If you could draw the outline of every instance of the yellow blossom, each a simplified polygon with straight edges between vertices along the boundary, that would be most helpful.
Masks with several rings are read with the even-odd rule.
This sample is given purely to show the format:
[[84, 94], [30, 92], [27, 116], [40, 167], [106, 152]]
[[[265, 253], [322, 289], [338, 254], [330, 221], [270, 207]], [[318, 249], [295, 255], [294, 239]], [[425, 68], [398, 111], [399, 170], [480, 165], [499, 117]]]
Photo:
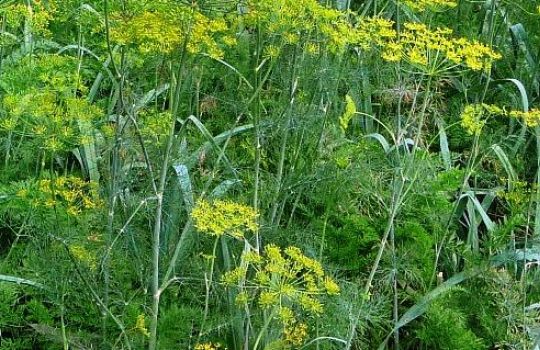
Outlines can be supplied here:
[[540, 109], [535, 109], [530, 110], [526, 112], [520, 111], [511, 111], [509, 114], [510, 116], [518, 119], [522, 119], [527, 126], [532, 127], [536, 127], [540, 125]]
[[[359, 45], [366, 48], [374, 45], [380, 48], [382, 58], [388, 62], [406, 61], [419, 69], [434, 73], [459, 65], [463, 65], [473, 70], [491, 69], [492, 61], [502, 58], [500, 54], [480, 42], [453, 36], [453, 31], [448, 28], [441, 28], [431, 29], [425, 23], [411, 22], [405, 22], [402, 31], [398, 34], [390, 24], [375, 19], [365, 20], [365, 29], [361, 35], [365, 44]], [[368, 29], [374, 23], [381, 27], [377, 29]]]
[[69, 250], [73, 257], [79, 261], [85, 264], [93, 271], [97, 270], [98, 261], [97, 257], [95, 253], [91, 252], [81, 245], [69, 245]]
[[195, 225], [199, 231], [214, 236], [218, 236], [229, 235], [236, 238], [243, 238], [245, 232], [256, 232], [258, 227], [257, 224], [258, 213], [251, 207], [225, 200], [216, 200], [211, 202], [200, 200], [192, 211], [191, 215], [195, 221]]
[[479, 134], [484, 126], [485, 122], [482, 118], [483, 114], [483, 109], [482, 105], [476, 104], [471, 105], [466, 105], [461, 115], [461, 124], [464, 129], [471, 135]]
[[216, 350], [221, 349], [221, 344], [219, 343], [215, 343], [209, 342], [207, 343], [202, 343], [195, 345], [195, 350]]
[[190, 54], [205, 53], [214, 58], [221, 58], [224, 53], [221, 45], [231, 46], [236, 44], [236, 40], [224, 19], [219, 17], [213, 18], [208, 17], [197, 9], [189, 5], [184, 5], [167, 1], [161, 1], [145, 6], [147, 7], [127, 19], [120, 14], [112, 14], [111, 40], [121, 45], [130, 45], [135, 47], [143, 54], [153, 54], [157, 53], [170, 54], [181, 49], [184, 44]]
[[283, 332], [284, 340], [289, 344], [295, 346], [299, 346], [303, 344], [308, 334], [307, 329], [307, 325], [304, 323], [296, 323], [298, 324], [286, 325]]
[[279, 299], [279, 294], [275, 292], [267, 291], [262, 291], [259, 297], [259, 305], [264, 308], [269, 308], [274, 306], [278, 303]]
[[137, 317], [135, 327], [134, 326], [135, 330], [136, 330], [145, 336], [148, 337], [150, 334], [146, 326], [145, 317], [145, 315], [143, 314], [139, 314]]
[[[242, 260], [248, 267], [236, 268], [224, 274], [222, 280], [226, 286], [240, 288], [241, 293], [253, 293], [253, 299], [257, 300], [259, 305], [264, 308], [272, 308], [277, 305], [294, 307], [319, 316], [323, 311], [323, 305], [319, 298], [324, 295], [338, 295], [340, 290], [336, 282], [326, 275], [320, 262], [305, 255], [298, 247], [290, 246], [283, 250], [276, 245], [270, 244], [264, 248], [264, 253], [255, 258], [259, 253], [252, 251], [243, 252]], [[248, 299], [243, 296], [243, 301]]]
[[417, 11], [422, 12], [426, 10], [435, 11], [442, 10], [445, 8], [454, 8], [457, 6], [457, 2], [453, 0], [404, 0], [403, 2], [412, 9]]

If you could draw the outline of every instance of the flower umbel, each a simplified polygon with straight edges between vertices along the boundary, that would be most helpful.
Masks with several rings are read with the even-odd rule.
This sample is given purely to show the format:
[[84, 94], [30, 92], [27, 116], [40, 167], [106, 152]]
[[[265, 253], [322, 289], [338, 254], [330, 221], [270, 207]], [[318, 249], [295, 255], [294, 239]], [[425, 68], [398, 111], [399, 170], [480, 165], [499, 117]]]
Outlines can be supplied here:
[[207, 343], [202, 343], [195, 345], [195, 350], [218, 350], [222, 348], [222, 347], [220, 343], [215, 343], [209, 342]]
[[446, 8], [454, 8], [457, 6], [457, 2], [452, 0], [404, 0], [403, 2], [409, 7], [414, 10], [421, 12], [428, 10], [433, 11], [438, 11], [443, 10]]
[[200, 200], [192, 211], [191, 215], [194, 219], [196, 228], [200, 231], [216, 237], [227, 235], [237, 238], [243, 238], [245, 232], [256, 232], [258, 227], [257, 222], [258, 214], [253, 208], [227, 200], [216, 200], [212, 202]]
[[[291, 246], [283, 250], [271, 243], [264, 248], [264, 254], [260, 255], [253, 251], [245, 252], [242, 257], [243, 265], [224, 274], [221, 281], [228, 287], [234, 286], [239, 287], [246, 292], [250, 292], [261, 308], [272, 309], [277, 305], [285, 305], [294, 306], [313, 315], [320, 315], [323, 311], [323, 304], [320, 298], [325, 295], [337, 295], [340, 291], [338, 284], [329, 276], [325, 274], [320, 262], [303, 254], [299, 248]], [[259, 255], [259, 258], [254, 258], [253, 255]]]

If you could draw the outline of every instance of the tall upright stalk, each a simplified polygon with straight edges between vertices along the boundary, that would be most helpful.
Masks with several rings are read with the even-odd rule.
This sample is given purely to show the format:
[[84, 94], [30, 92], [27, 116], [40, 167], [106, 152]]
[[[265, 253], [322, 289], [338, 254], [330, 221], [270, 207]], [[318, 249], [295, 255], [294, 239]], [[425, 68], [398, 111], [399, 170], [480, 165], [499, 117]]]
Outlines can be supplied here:
[[[117, 88], [116, 93], [119, 97], [116, 106], [115, 130], [114, 143], [112, 150], [111, 158], [109, 190], [107, 224], [107, 233], [105, 236], [105, 245], [106, 253], [103, 258], [102, 263], [103, 283], [104, 281], [103, 292], [103, 303], [106, 310], [109, 305], [110, 283], [110, 254], [108, 253], [111, 246], [114, 229], [114, 220], [117, 197], [117, 176], [119, 167], [120, 157], [119, 153], [121, 146], [122, 128], [120, 116], [123, 111], [122, 99], [123, 91], [123, 69], [118, 67], [115, 63], [112, 50], [109, 33], [109, 13], [108, 0], [104, 0], [104, 12], [106, 39], [110, 62], [115, 72], [115, 78], [119, 80], [115, 84]], [[107, 340], [107, 323], [109, 316], [107, 312], [103, 312], [102, 317], [102, 346], [108, 349]], [[123, 65], [123, 54], [122, 59], [121, 65]]]
[[298, 80], [295, 79], [296, 69], [297, 47], [295, 47], [293, 53], [291, 74], [290, 78], [289, 99], [289, 105], [286, 112], [287, 115], [280, 148], [280, 155], [278, 165], [276, 180], [276, 185], [274, 191], [273, 205], [271, 213], [271, 224], [274, 225], [280, 224], [276, 220], [277, 213], [279, 206], [279, 195], [282, 189], [283, 183], [282, 185], [283, 180], [284, 168], [286, 157], [286, 152], [289, 135], [289, 129], [291, 125], [293, 116], [293, 110], [295, 99], [295, 95]]
[[[255, 83], [253, 86], [257, 87], [252, 99], [248, 103], [248, 109], [253, 99], [255, 102], [255, 109], [253, 114], [254, 134], [255, 157], [254, 172], [254, 183], [253, 204], [253, 208], [258, 211], [259, 209], [259, 198], [260, 176], [261, 154], [262, 150], [260, 120], [261, 116], [260, 103], [261, 105], [260, 96], [260, 70], [264, 62], [260, 62], [262, 46], [261, 29], [257, 26], [255, 70], [254, 68], [254, 77]], [[258, 230], [255, 234], [255, 250], [259, 252], [261, 243]]]
[[151, 285], [152, 299], [150, 328], [149, 345], [149, 350], [153, 350], [157, 349], [157, 333], [159, 309], [160, 298], [162, 290], [160, 287], [160, 251], [161, 245], [160, 240], [161, 236], [163, 213], [163, 197], [166, 185], [171, 153], [175, 137], [176, 120], [180, 102], [181, 93], [183, 85], [182, 75], [186, 56], [186, 48], [188, 39], [185, 40], [181, 53], [181, 59], [176, 74], [173, 74], [174, 84], [170, 84], [174, 87], [171, 94], [171, 117], [166, 146], [160, 172], [156, 195], [157, 201], [154, 217], [154, 226], [152, 236], [152, 260]]

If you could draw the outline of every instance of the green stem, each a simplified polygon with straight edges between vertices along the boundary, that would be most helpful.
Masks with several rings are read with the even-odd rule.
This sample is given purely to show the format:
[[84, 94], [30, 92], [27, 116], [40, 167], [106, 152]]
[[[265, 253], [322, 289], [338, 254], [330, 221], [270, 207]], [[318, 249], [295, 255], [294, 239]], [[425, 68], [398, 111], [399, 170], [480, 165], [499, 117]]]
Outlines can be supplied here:
[[205, 304], [203, 318], [199, 333], [199, 341], [203, 334], [207, 319], [209, 311], [209, 304], [211, 288], [213, 282], [213, 278], [215, 262], [217, 249], [217, 245], [219, 241], [219, 237], [217, 237], [214, 242], [212, 253], [210, 268], [209, 277], [205, 276], [205, 286], [206, 290], [205, 295]]
[[167, 143], [162, 164], [156, 196], [157, 202], [154, 219], [155, 219], [152, 237], [152, 269], [151, 282], [152, 300], [149, 345], [148, 349], [153, 350], [157, 349], [157, 335], [158, 319], [160, 298], [162, 291], [160, 288], [160, 239], [162, 226], [163, 212], [163, 197], [165, 189], [171, 152], [175, 137], [175, 131], [177, 114], [179, 106], [182, 87], [182, 80], [183, 68], [186, 57], [186, 52], [187, 40], [186, 38], [181, 51], [181, 57], [178, 69], [176, 75], [176, 82], [171, 103], [171, 120], [169, 128]]
[[535, 200], [536, 204], [535, 209], [535, 219], [534, 226], [533, 239], [538, 239], [540, 236], [540, 127], [536, 126], [535, 129], [536, 144], [537, 158], [537, 172]]
[[257, 350], [259, 344], [268, 328], [269, 328], [270, 324], [274, 317], [276, 313], [276, 308], [274, 308], [271, 313], [267, 318], [263, 327], [259, 333], [257, 337], [254, 345], [252, 349], [253, 350]]

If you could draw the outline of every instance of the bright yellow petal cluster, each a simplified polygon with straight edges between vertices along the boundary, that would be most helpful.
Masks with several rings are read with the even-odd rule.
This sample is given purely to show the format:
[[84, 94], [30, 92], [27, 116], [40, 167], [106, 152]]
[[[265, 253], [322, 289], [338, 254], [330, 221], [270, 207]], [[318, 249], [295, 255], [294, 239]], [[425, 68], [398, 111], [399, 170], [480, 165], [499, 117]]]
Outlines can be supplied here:
[[540, 126], [540, 109], [536, 108], [531, 109], [528, 111], [513, 110], [509, 111], [504, 108], [499, 107], [495, 105], [483, 104], [474, 104], [472, 105], [467, 105], [461, 115], [461, 125], [466, 129], [469, 134], [476, 134], [480, 132], [486, 121], [485, 114], [497, 116], [505, 116], [523, 120], [524, 124], [530, 127], [535, 127]]
[[96, 271], [98, 264], [98, 259], [96, 253], [90, 251], [83, 246], [75, 244], [77, 245], [70, 245], [69, 250], [75, 259], [84, 264], [92, 271]]
[[137, 316], [136, 323], [134, 329], [142, 334], [147, 337], [150, 335], [150, 334], [146, 325], [145, 315], [144, 314], [140, 314]]
[[[319, 315], [323, 313], [323, 304], [319, 298], [325, 295], [336, 295], [340, 293], [340, 289], [338, 285], [330, 276], [326, 275], [320, 262], [303, 254], [299, 248], [291, 246], [283, 250], [275, 245], [269, 243], [264, 250], [264, 254], [259, 254], [253, 251], [245, 252], [242, 256], [243, 265], [224, 274], [221, 280], [225, 285], [246, 288], [253, 294], [253, 299], [257, 301], [258, 305], [263, 308], [271, 309], [278, 305], [285, 305], [296, 306], [310, 314]], [[288, 310], [282, 310], [284, 314], [280, 317], [285, 317]]]
[[454, 8], [457, 6], [457, 2], [453, 0], [404, 0], [403, 2], [412, 9], [416, 11], [422, 12], [427, 10], [432, 11], [438, 11], [443, 10], [446, 8]]
[[523, 120], [527, 126], [531, 127], [535, 127], [540, 126], [540, 109], [534, 109], [530, 110], [526, 112], [520, 111], [510, 111], [509, 116]]
[[[48, 28], [49, 24], [52, 20], [56, 11], [54, 0], [49, 2], [46, 7], [44, 3], [35, 0], [32, 4], [16, 4], [2, 5], [0, 8], [0, 24], [3, 29], [3, 31], [9, 28], [19, 29], [23, 27], [23, 23], [32, 30], [33, 35], [41, 35], [48, 36], [50, 32]], [[2, 35], [0, 39], [0, 45], [5, 44], [4, 40], [10, 37]]]
[[256, 232], [258, 228], [257, 220], [258, 216], [257, 212], [251, 207], [225, 200], [216, 200], [212, 202], [200, 200], [192, 211], [191, 215], [194, 220], [196, 228], [201, 232], [214, 236], [219, 236], [228, 235], [237, 238], [243, 238], [245, 232]]
[[221, 58], [224, 53], [222, 46], [233, 46], [236, 42], [234, 34], [230, 32], [226, 21], [222, 18], [210, 18], [191, 6], [174, 3], [167, 5], [167, 1], [161, 2], [156, 6], [148, 8], [133, 16], [126, 18], [119, 13], [112, 15], [113, 23], [110, 34], [112, 41], [121, 45], [131, 45], [137, 47], [142, 54], [152, 54], [159, 53], [168, 54], [180, 49], [185, 43], [187, 51], [191, 54], [205, 53], [214, 58]]
[[480, 133], [482, 129], [486, 122], [487, 116], [491, 115], [495, 116], [500, 115], [506, 115], [507, 113], [505, 110], [495, 105], [492, 105], [483, 103], [479, 104], [466, 105], [461, 115], [461, 124], [464, 129], [471, 135], [476, 135]]
[[195, 350], [217, 350], [222, 348], [221, 344], [219, 343], [215, 343], [209, 342], [207, 343], [203, 343], [195, 345]]
[[470, 105], [466, 105], [461, 115], [461, 126], [466, 130], [468, 134], [472, 135], [476, 135], [480, 133], [485, 123], [482, 117], [483, 117], [484, 109], [481, 104], [474, 104]]
[[379, 17], [358, 17], [359, 22], [354, 31], [352, 41], [351, 39], [351, 44], [365, 49], [369, 49], [373, 46], [381, 46], [393, 41], [397, 38], [397, 32], [393, 29], [394, 23], [393, 21]]
[[[77, 93], [85, 93], [88, 89], [81, 82], [77, 68], [77, 60], [71, 57], [58, 55], [35, 56], [23, 58], [21, 64], [10, 68], [0, 78], [9, 87], [0, 104], [0, 132], [8, 132], [26, 136], [36, 141], [36, 146], [54, 153], [61, 151], [70, 151], [75, 147], [93, 141], [93, 136], [86, 130], [81, 128], [82, 123], [93, 123], [103, 116], [103, 111], [96, 105], [91, 104], [85, 97], [77, 96]], [[20, 83], [19, 79], [25, 79], [25, 89], [15, 89]]]
[[[270, 40], [277, 41], [281, 40], [285, 44], [296, 44], [303, 41], [308, 53], [317, 54], [322, 45], [333, 53], [343, 52], [350, 45], [356, 44], [369, 45], [366, 41], [370, 40], [370, 35], [378, 30], [375, 23], [371, 26], [363, 25], [357, 29], [352, 26], [348, 18], [348, 13], [324, 6], [319, 0], [275, 0], [271, 1], [261, 0], [248, 0], [245, 14], [241, 18], [243, 24], [264, 32]], [[265, 53], [269, 56], [275, 56], [280, 52], [273, 48]], [[365, 33], [365, 27], [369, 27], [369, 32]]]
[[306, 323], [293, 323], [291, 324], [287, 324], [284, 328], [283, 333], [283, 337], [286, 343], [294, 346], [298, 346], [302, 345], [305, 341], [308, 335], [308, 329]]
[[476, 41], [471, 41], [465, 38], [459, 38], [453, 37], [451, 28], [443, 28], [431, 29], [423, 23], [410, 22], [404, 24], [404, 30], [397, 35], [396, 38], [379, 43], [382, 59], [393, 62], [403, 60], [422, 69], [430, 67], [437, 71], [442, 71], [450, 68], [454, 66], [462, 65], [474, 70], [490, 69], [493, 60], [501, 58], [502, 56], [487, 46]]
[[92, 209], [100, 208], [104, 202], [99, 198], [98, 187], [96, 183], [89, 182], [77, 177], [69, 176], [67, 177], [59, 177], [53, 180], [40, 180], [28, 187], [24, 187], [16, 191], [17, 198], [23, 201], [31, 203], [33, 207], [38, 208], [53, 209], [57, 210], [62, 209], [68, 215], [75, 218], [86, 212], [90, 214]]

